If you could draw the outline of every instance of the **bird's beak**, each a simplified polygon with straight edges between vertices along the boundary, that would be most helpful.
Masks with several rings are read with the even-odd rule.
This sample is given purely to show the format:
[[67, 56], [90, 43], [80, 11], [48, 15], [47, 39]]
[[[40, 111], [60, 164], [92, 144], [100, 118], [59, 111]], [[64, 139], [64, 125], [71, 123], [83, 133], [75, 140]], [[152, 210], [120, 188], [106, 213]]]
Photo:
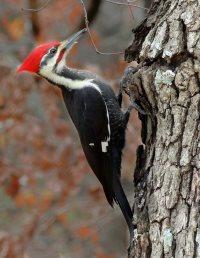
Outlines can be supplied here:
[[60, 47], [62, 50], [66, 50], [71, 48], [75, 43], [77, 43], [78, 40], [82, 35], [83, 34], [88, 30], [85, 28], [80, 31], [74, 34], [69, 38], [68, 39], [61, 42]]

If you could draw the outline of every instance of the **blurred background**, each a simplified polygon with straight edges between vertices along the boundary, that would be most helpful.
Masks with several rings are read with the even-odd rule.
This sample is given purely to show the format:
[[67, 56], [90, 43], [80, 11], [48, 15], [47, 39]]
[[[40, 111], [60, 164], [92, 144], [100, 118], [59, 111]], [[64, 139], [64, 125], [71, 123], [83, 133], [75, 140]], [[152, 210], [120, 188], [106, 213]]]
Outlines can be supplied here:
[[[35, 76], [28, 74], [16, 75], [16, 68], [34, 46], [44, 41], [66, 39], [71, 33], [78, 30], [83, 24], [83, 11], [79, 0], [50, 0], [47, 6], [38, 12], [23, 11], [22, 8], [37, 8], [42, 6], [47, 2], [32, 0], [1, 0], [0, 7], [0, 16], [1, 20], [0, 31], [0, 185], [0, 258], [113, 258], [126, 257], [126, 252], [128, 236], [126, 226], [122, 216], [117, 207], [113, 210], [107, 203], [99, 183], [87, 164], [78, 139], [77, 134], [64, 106], [60, 91], [45, 81]], [[145, 8], [131, 7], [109, 3], [104, 0], [84, 0], [85, 4], [91, 13], [91, 31], [97, 47], [101, 50], [107, 52], [125, 51], [133, 39], [132, 29], [146, 16]], [[117, 93], [119, 87], [119, 81], [127, 64], [123, 60], [123, 55], [98, 55], [94, 50], [87, 34], [71, 52], [67, 61], [69, 66], [90, 70], [105, 78]], [[122, 181], [131, 204], [133, 196], [133, 185], [132, 181], [135, 159], [135, 153], [137, 146], [140, 142], [140, 123], [134, 110], [127, 129], [127, 144], [125, 148], [122, 167]], [[148, 7], [146, 2], [142, 1], [135, 1], [135, 5]], [[124, 105], [128, 105], [127, 97]]]

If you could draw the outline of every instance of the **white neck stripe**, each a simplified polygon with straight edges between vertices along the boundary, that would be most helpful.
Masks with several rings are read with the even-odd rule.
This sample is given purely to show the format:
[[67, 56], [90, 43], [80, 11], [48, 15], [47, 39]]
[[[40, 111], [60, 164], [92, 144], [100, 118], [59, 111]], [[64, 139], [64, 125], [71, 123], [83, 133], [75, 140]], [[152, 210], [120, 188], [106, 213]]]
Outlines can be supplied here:
[[93, 83], [93, 79], [77, 80], [73, 80], [69, 78], [64, 78], [66, 77], [58, 75], [55, 73], [53, 73], [51, 67], [47, 66], [46, 66], [42, 68], [41, 67], [40, 74], [41, 75], [47, 79], [58, 85], [60, 85], [68, 89], [81, 89], [87, 87], [92, 87], [96, 89], [100, 94], [101, 92], [101, 91], [98, 86]]

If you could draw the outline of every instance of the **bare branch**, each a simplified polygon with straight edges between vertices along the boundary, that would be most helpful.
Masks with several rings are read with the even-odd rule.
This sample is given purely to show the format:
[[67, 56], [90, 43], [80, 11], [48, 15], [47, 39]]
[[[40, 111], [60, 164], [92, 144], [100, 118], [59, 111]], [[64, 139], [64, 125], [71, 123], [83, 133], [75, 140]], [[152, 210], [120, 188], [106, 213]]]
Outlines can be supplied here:
[[91, 42], [96, 52], [97, 53], [103, 55], [117, 55], [125, 53], [123, 51], [121, 52], [103, 52], [99, 50], [98, 49], [96, 46], [96, 45], [93, 38], [90, 30], [89, 25], [88, 17], [86, 8], [84, 3], [83, 0], [80, 0], [81, 4], [83, 8], [85, 20], [85, 25], [87, 29]]
[[[128, 8], [130, 12], [132, 18], [134, 21], [134, 16], [132, 8], [132, 6], [128, 6]], [[128, 3], [130, 3], [130, 1], [128, 0], [125, 1]]]
[[[39, 14], [36, 12], [30, 12], [29, 18], [30, 18], [31, 27], [32, 31], [32, 34], [35, 40], [37, 40], [39, 38], [41, 31], [39, 20]], [[37, 5], [38, 1], [36, 0], [30, 0], [28, 1], [29, 5], [30, 10], [31, 9], [35, 9]]]
[[[102, 3], [102, 0], [91, 0], [90, 3], [89, 7], [87, 8], [87, 12], [88, 20], [90, 24], [93, 22], [97, 15], [100, 7]], [[85, 26], [85, 17], [83, 16], [80, 21], [78, 27], [79, 30], [83, 29]]]
[[23, 11], [34, 12], [38, 12], [46, 8], [52, 0], [48, 0], [44, 3], [45, 4], [40, 7], [36, 9], [34, 8], [23, 8], [22, 6], [21, 10]]
[[[101, 0], [98, 0], [98, 5], [94, 4], [94, 0], [93, 3], [92, 1], [91, 8], [89, 8], [89, 14], [87, 11], [84, 3], [83, 0], [80, 0], [80, 2], [83, 8], [84, 14], [84, 20], [81, 21], [79, 25], [79, 29], [83, 28], [84, 24], [82, 23], [85, 23], [90, 39], [91, 42], [96, 52], [97, 53], [103, 55], [117, 55], [125, 53], [123, 52], [125, 51], [115, 52], [104, 52], [97, 49], [99, 48], [97, 48], [91, 32], [89, 26], [89, 21], [92, 21], [93, 19], [96, 15], [98, 11], [99, 7], [101, 3]], [[109, 0], [105, 0], [105, 1], [113, 4], [122, 5], [128, 6], [130, 10], [132, 16], [134, 19], [133, 13], [131, 8], [132, 6], [135, 7], [142, 8], [144, 7], [142, 7], [132, 4], [137, 1], [126, 0], [127, 2], [128, 3], [115, 2], [117, 1]], [[41, 11], [41, 10], [45, 9], [52, 0], [47, 0], [44, 5], [39, 8], [22, 8], [22, 11], [37, 12]], [[145, 8], [144, 9], [148, 10], [149, 9]]]
[[134, 4], [135, 1], [127, 1], [127, 3], [118, 2], [111, 0], [105, 0], [106, 2], [118, 5], [130, 6], [139, 8], [144, 9], [148, 11], [149, 11], [149, 9], [144, 7], [140, 6]]

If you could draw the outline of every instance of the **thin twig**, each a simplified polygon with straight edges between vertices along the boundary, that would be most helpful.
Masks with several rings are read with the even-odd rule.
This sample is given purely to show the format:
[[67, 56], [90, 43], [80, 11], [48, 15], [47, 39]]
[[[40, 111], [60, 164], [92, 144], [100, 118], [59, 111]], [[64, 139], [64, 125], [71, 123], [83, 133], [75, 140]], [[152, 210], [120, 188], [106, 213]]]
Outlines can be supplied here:
[[[99, 12], [99, 10], [102, 4], [103, 0], [90, 0], [88, 5], [87, 8], [87, 12], [88, 20], [91, 26], [92, 23], [95, 19]], [[72, 32], [77, 32], [75, 31], [80, 30], [84, 28], [85, 26], [85, 20], [84, 16], [80, 18], [79, 24], [76, 28], [72, 29], [75, 30]]]
[[[83, 8], [84, 13], [84, 17], [85, 23], [87, 29], [88, 35], [89, 33], [90, 40], [96, 52], [97, 53], [103, 55], [117, 55], [125, 53], [123, 52], [125, 51], [115, 52], [103, 52], [97, 49], [96, 45], [92, 36], [92, 34], [89, 27], [89, 24], [87, 11], [84, 3], [83, 0], [80, 0], [80, 2]], [[131, 7], [131, 6], [141, 8], [148, 10], [149, 9], [145, 8], [132, 4], [136, 1], [129, 1], [127, 0], [127, 3], [116, 2], [111, 0], [105, 0], [106, 2], [110, 2], [110, 3], [119, 5], [123, 5]], [[29, 8], [22, 8], [22, 11], [37, 12], [41, 11], [41, 10], [45, 9], [52, 0], [47, 0], [44, 5], [37, 9]], [[132, 15], [133, 17], [132, 8], [131, 10]]]
[[44, 3], [45, 4], [40, 7], [36, 9], [30, 8], [23, 8], [22, 6], [21, 10], [23, 11], [34, 12], [38, 12], [46, 8], [52, 0], [48, 0]]
[[[134, 21], [134, 16], [132, 8], [132, 6], [128, 6], [128, 8], [130, 12], [132, 18]], [[125, 1], [128, 3], [130, 3], [130, 1], [128, 0]]]
[[128, 1], [128, 3], [117, 2], [112, 0], [105, 0], [106, 2], [118, 5], [130, 6], [139, 8], [144, 9], [149, 11], [149, 9], [141, 6], [135, 5], [134, 6], [134, 2]]
[[90, 38], [92, 44], [96, 52], [97, 53], [103, 55], [117, 55], [125, 53], [123, 52], [103, 52], [99, 50], [98, 49], [96, 46], [96, 45], [93, 38], [89, 27], [89, 23], [87, 13], [87, 11], [84, 3], [83, 0], [80, 0], [81, 4], [83, 8], [85, 20], [85, 24]]

